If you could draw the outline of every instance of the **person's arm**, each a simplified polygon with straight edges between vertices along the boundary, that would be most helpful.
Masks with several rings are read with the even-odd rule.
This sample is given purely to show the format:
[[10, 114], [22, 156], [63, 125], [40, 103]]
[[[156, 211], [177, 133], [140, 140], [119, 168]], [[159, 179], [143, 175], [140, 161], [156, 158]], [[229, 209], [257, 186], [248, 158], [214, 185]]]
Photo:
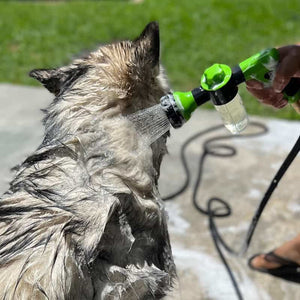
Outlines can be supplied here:
[[[282, 108], [287, 105], [288, 102], [283, 97], [282, 91], [286, 86], [292, 77], [300, 77], [300, 45], [291, 45], [278, 48], [280, 58], [279, 63], [272, 86], [268, 88], [265, 88], [262, 83], [255, 80], [250, 80], [246, 82], [246, 86], [249, 92], [253, 94], [259, 101], [267, 105], [270, 105], [277, 108]], [[292, 105], [299, 114], [300, 112], [300, 101], [297, 102]]]

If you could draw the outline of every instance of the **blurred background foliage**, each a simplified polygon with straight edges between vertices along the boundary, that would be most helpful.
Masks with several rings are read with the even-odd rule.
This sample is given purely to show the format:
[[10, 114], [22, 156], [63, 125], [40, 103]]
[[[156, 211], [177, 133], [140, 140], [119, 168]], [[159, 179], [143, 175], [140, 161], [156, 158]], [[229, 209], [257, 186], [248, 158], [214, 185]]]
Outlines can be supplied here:
[[[31, 69], [38, 68], [56, 67], [70, 62], [73, 57], [83, 52], [95, 49], [97, 45], [122, 39], [131, 39], [137, 37], [148, 22], [156, 20], [160, 23], [161, 43], [161, 60], [166, 69], [173, 89], [185, 91], [197, 86], [204, 69], [217, 62], [233, 66], [264, 48], [300, 42], [300, 0], [214, 0], [210, 1], [198, 0], [160, 0], [130, 1], [0, 1], [0, 81], [18, 84], [39, 85], [36, 81], [28, 77], [28, 73]], [[300, 119], [290, 106], [280, 111], [259, 104], [242, 86], [241, 91], [248, 113], [290, 119]]]

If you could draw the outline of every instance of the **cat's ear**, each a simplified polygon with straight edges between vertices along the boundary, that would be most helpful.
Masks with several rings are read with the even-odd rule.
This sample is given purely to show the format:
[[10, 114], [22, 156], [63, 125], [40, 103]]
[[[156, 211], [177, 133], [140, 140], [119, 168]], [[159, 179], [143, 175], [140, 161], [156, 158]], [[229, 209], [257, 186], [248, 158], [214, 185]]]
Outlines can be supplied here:
[[140, 52], [151, 64], [152, 68], [158, 65], [159, 64], [160, 46], [159, 30], [159, 26], [157, 22], [150, 22], [145, 28], [139, 37], [134, 41]]
[[87, 71], [88, 67], [79, 65], [73, 65], [69, 66], [55, 69], [36, 69], [31, 71], [28, 75], [34, 78], [41, 82], [49, 91], [57, 96], [64, 90], [69, 87], [72, 83]]

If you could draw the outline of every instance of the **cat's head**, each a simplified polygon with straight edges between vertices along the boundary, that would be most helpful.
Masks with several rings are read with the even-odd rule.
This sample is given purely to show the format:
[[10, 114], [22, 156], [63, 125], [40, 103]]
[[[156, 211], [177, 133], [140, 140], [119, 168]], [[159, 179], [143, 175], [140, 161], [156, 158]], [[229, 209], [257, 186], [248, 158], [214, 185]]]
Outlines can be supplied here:
[[159, 28], [157, 22], [153, 22], [148, 24], [139, 37], [132, 41], [123, 41], [102, 46], [82, 59], [76, 59], [71, 65], [53, 69], [39, 69], [31, 71], [30, 75], [38, 80], [52, 93], [57, 97], [54, 103], [65, 102], [61, 109], [68, 109], [71, 111], [77, 111], [83, 108], [91, 112], [109, 114], [107, 115], [126, 114], [157, 104], [161, 96], [168, 92], [169, 88], [161, 66], [159, 60], [159, 49], [160, 45], [159, 36]]

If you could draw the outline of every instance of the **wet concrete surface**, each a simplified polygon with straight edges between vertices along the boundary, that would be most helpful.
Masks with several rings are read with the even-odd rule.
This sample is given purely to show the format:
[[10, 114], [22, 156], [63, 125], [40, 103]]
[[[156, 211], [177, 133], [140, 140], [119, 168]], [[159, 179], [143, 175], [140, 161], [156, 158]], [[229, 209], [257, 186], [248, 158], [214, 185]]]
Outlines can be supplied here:
[[[252, 217], [271, 180], [300, 133], [300, 121], [289, 121], [250, 117], [250, 120], [262, 122], [268, 127], [269, 133], [258, 137], [240, 138], [221, 142], [236, 147], [237, 155], [229, 158], [208, 157], [204, 165], [203, 179], [198, 192], [198, 203], [205, 209], [207, 199], [213, 196], [220, 197], [227, 201], [232, 208], [232, 215], [227, 218], [219, 218], [216, 222], [220, 232], [226, 241], [236, 250], [240, 249], [244, 237]], [[167, 299], [237, 299], [228, 276], [217, 254], [208, 229], [208, 218], [198, 213], [193, 206], [191, 199], [204, 139], [221, 134], [228, 134], [225, 128], [193, 141], [187, 149], [188, 164], [191, 175], [191, 182], [187, 189], [173, 200], [166, 202], [166, 206], [169, 216], [169, 228], [174, 256], [179, 277], [176, 289]], [[300, 228], [300, 159], [298, 155], [278, 186], [265, 210], [254, 235], [252, 243], [247, 253], [239, 258], [225, 253], [225, 255], [234, 272], [245, 300], [300, 300], [300, 286], [249, 270], [247, 260], [253, 253], [269, 251], [296, 235]], [[43, 133], [41, 108], [45, 108], [53, 97], [43, 88], [28, 87], [0, 84], [0, 157], [1, 161], [0, 176], [0, 193], [5, 192], [12, 177], [11, 167], [19, 163], [41, 143]], [[172, 130], [168, 144], [169, 154], [165, 156], [161, 169], [160, 188], [162, 195], [167, 195], [176, 191], [181, 187], [185, 177], [179, 154], [181, 146], [190, 137], [197, 132], [222, 123], [216, 111], [207, 111], [199, 109], [188, 123], [178, 130]], [[255, 127], [249, 126], [247, 133], [258, 131]]]

